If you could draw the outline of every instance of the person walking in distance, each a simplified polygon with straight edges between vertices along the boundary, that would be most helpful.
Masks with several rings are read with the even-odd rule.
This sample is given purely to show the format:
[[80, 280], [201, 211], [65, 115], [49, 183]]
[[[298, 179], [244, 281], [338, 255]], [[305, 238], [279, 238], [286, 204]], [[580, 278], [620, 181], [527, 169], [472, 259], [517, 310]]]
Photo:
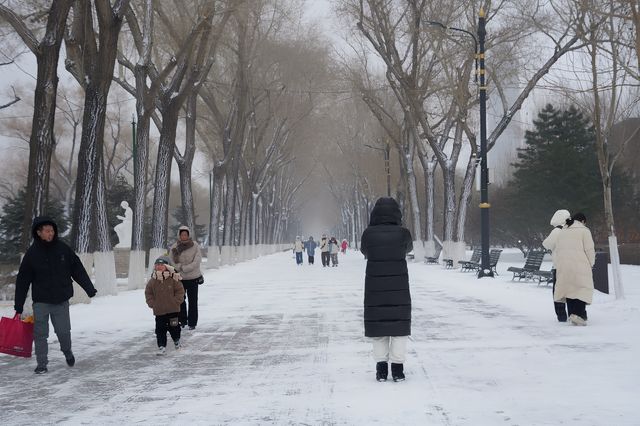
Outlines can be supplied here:
[[147, 305], [152, 308], [155, 316], [155, 331], [158, 349], [157, 355], [164, 355], [166, 351], [167, 339], [167, 331], [171, 334], [176, 351], [181, 348], [180, 340], [181, 334], [181, 329], [179, 321], [180, 306], [184, 299], [184, 289], [181, 283], [181, 277], [170, 264], [170, 259], [165, 256], [160, 256], [154, 263], [154, 271], [151, 278], [148, 282], [145, 289], [145, 297]]
[[388, 374], [388, 362], [390, 362], [393, 381], [405, 381], [403, 365], [406, 357], [406, 348], [408, 337], [411, 333], [411, 300], [406, 255], [413, 249], [411, 233], [402, 224], [402, 214], [398, 204], [393, 198], [384, 197], [377, 200], [370, 216], [369, 226], [362, 233], [360, 250], [367, 259], [364, 295], [364, 328], [365, 336], [371, 338], [376, 366], [376, 381], [386, 381]]
[[180, 307], [180, 323], [182, 327], [188, 326], [190, 330], [194, 330], [198, 322], [198, 285], [204, 282], [200, 268], [202, 258], [199, 244], [190, 237], [190, 229], [186, 226], [180, 226], [178, 232], [178, 240], [173, 245], [171, 249], [171, 254], [175, 271], [180, 273], [182, 280], [182, 284], [185, 291], [185, 297]]
[[338, 265], [338, 255], [340, 251], [340, 247], [335, 237], [331, 237], [329, 244], [329, 250], [331, 261], [332, 267], [337, 267]]
[[[556, 281], [555, 252], [555, 247], [557, 238], [564, 226], [566, 226], [566, 220], [570, 218], [571, 216], [568, 210], [557, 210], [551, 218], [550, 223], [554, 228], [544, 241], [541, 243], [544, 247], [552, 252], [552, 260], [553, 264], [552, 271], [552, 278], [553, 282], [552, 291], [552, 296], [555, 292]], [[554, 302], [554, 306], [557, 318], [559, 322], [567, 322], [567, 316], [565, 303], [561, 302]]]
[[305, 245], [308, 257], [308, 264], [310, 265], [314, 265], [315, 251], [317, 244], [311, 235]]
[[341, 243], [341, 252], [344, 254], [346, 254], [346, 251], [348, 247], [348, 243], [346, 239], [343, 239]]
[[33, 222], [32, 229], [33, 242], [22, 259], [16, 280], [15, 299], [15, 311], [21, 315], [30, 285], [32, 289], [34, 324], [34, 341], [37, 366], [34, 371], [37, 375], [47, 373], [48, 355], [49, 317], [52, 323], [67, 364], [70, 368], [75, 365], [75, 358], [72, 350], [69, 299], [74, 295], [72, 279], [76, 281], [89, 297], [94, 297], [97, 292], [79, 258], [69, 246], [59, 239], [57, 225], [53, 219], [46, 217], [36, 217]]
[[296, 260], [296, 264], [300, 266], [301, 265], [303, 264], [303, 256], [304, 246], [301, 240], [301, 236], [296, 236], [296, 239], [293, 246], [293, 250], [295, 254]]
[[329, 266], [330, 260], [329, 243], [326, 235], [324, 234], [323, 234], [320, 242], [321, 258], [322, 263], [323, 267]]
[[583, 326], [587, 325], [587, 318], [586, 305], [592, 303], [594, 285], [593, 281], [592, 268], [595, 262], [595, 251], [593, 239], [590, 231], [586, 226], [586, 216], [582, 213], [576, 213], [571, 218], [566, 220], [566, 228], [562, 229], [557, 238], [554, 250], [554, 260], [557, 271], [557, 281], [554, 294], [554, 300], [558, 302], [566, 302], [570, 322], [574, 325]]

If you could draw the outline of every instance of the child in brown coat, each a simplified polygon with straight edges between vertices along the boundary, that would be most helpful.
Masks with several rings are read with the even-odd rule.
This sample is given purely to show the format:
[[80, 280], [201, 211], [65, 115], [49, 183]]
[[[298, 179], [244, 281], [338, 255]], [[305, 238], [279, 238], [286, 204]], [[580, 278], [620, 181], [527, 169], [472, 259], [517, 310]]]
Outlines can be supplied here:
[[180, 342], [181, 330], [179, 322], [180, 305], [183, 301], [185, 292], [181, 280], [180, 276], [171, 265], [168, 257], [162, 256], [154, 262], [154, 271], [151, 278], [148, 282], [145, 289], [145, 294], [147, 305], [152, 308], [154, 313], [156, 326], [155, 331], [157, 340], [158, 350], [157, 355], [164, 355], [166, 350], [167, 338], [167, 331], [169, 332], [174, 342], [176, 350], [180, 348]]

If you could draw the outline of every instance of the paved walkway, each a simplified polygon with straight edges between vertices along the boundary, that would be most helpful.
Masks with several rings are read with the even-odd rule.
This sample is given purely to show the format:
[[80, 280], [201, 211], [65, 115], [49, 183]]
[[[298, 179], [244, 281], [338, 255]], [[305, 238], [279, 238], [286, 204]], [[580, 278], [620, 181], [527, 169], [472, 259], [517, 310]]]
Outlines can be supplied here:
[[[184, 348], [178, 352], [169, 347], [167, 357], [156, 357], [152, 314], [145, 308], [141, 291], [127, 292], [86, 306], [73, 306], [74, 348], [78, 362], [72, 370], [66, 367], [51, 333], [49, 375], [34, 376], [32, 361], [0, 357], [0, 424], [224, 424], [369, 425], [373, 424], [448, 425], [496, 425], [557, 424], [548, 412], [576, 405], [581, 399], [571, 395], [547, 409], [543, 407], [547, 389], [551, 397], [570, 388], [565, 370], [598, 352], [619, 353], [609, 345], [622, 345], [619, 341], [601, 342], [572, 338], [576, 329], [560, 328], [551, 320], [538, 325], [528, 312], [483, 297], [476, 289], [465, 293], [459, 288], [477, 283], [474, 278], [435, 266], [412, 265], [413, 334], [406, 366], [406, 383], [376, 383], [369, 344], [362, 336], [362, 295], [364, 260], [356, 252], [344, 257], [339, 268], [324, 268], [320, 265], [296, 267], [290, 254], [280, 254], [208, 273], [200, 295], [200, 320], [196, 331], [183, 334]], [[625, 424], [625, 401], [622, 391], [600, 409], [599, 415], [613, 420], [610, 424]], [[567, 424], [596, 424], [588, 405], [564, 418]], [[597, 389], [590, 380], [571, 378], [587, 392]], [[547, 290], [533, 288], [530, 294], [548, 299]], [[579, 347], [572, 361], [563, 355]], [[96, 312], [111, 312], [101, 318], [95, 318]]]

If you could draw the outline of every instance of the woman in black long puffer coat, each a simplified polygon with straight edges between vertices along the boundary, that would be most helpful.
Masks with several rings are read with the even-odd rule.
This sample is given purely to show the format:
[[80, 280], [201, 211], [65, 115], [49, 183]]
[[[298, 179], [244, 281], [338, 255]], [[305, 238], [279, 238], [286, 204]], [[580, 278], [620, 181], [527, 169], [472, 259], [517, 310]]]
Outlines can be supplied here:
[[402, 215], [398, 203], [392, 198], [379, 198], [371, 213], [370, 221], [361, 238], [361, 251], [367, 259], [364, 301], [364, 320], [365, 336], [372, 338], [374, 357], [376, 361], [376, 380], [386, 381], [388, 373], [388, 361], [391, 361], [392, 376], [394, 381], [404, 380], [403, 365], [406, 353], [406, 343], [411, 332], [411, 300], [406, 255], [413, 249], [411, 233], [402, 226]]

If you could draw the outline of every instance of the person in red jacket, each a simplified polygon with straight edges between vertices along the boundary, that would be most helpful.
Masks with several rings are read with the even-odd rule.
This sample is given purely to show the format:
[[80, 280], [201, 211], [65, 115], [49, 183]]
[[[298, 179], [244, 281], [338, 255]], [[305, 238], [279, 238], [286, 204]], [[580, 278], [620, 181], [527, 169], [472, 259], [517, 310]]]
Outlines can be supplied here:
[[346, 239], [343, 239], [341, 243], [341, 250], [343, 254], [345, 254], [348, 247], [348, 243]]

